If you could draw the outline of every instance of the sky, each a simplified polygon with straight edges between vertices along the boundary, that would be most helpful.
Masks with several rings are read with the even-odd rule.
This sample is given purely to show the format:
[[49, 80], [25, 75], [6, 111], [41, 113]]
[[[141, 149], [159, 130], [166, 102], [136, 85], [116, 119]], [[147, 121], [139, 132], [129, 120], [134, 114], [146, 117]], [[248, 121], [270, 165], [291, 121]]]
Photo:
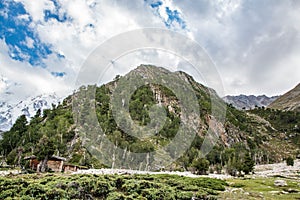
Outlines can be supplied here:
[[[296, 86], [300, 81], [300, 0], [203, 0], [193, 1], [171, 0], [42, 0], [35, 1], [29, 0], [1, 0], [0, 5], [0, 101], [15, 102], [34, 96], [42, 94], [55, 93], [61, 96], [68, 96], [75, 88], [75, 82], [82, 65], [95, 48], [107, 40], [122, 33], [142, 28], [160, 28], [178, 32], [195, 41], [204, 49], [214, 64], [221, 78], [225, 94], [229, 95], [250, 94], [258, 95], [265, 94], [269, 96], [282, 94]], [[111, 67], [111, 73], [105, 77], [105, 81], [109, 81], [117, 74], [123, 74], [141, 64], [156, 64], [167, 68], [171, 66], [175, 70], [183, 70], [194, 76], [192, 68], [182, 58], [160, 50], [141, 50], [121, 56]], [[194, 78], [201, 82], [201, 77]]]

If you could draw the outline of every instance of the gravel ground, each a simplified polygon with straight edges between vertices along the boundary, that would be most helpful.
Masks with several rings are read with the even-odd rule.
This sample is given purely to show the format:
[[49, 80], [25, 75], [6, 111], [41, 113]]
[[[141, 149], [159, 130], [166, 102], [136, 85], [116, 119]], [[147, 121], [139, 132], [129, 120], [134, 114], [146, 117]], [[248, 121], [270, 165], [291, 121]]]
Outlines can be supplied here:
[[166, 174], [183, 176], [195, 178], [198, 177], [207, 177], [221, 179], [227, 179], [231, 177], [231, 176], [219, 174], [200, 175], [196, 175], [191, 173], [192, 172], [186, 172], [168, 171], [153, 172], [147, 171], [130, 170], [124, 169], [90, 169], [86, 170], [80, 170], [76, 172], [72, 173], [75, 174], [155, 174], [153, 175], [162, 174]]
[[255, 166], [255, 168], [254, 172], [255, 172], [254, 176], [262, 177], [279, 176], [294, 178], [300, 178], [300, 160], [298, 159], [296, 160], [294, 160], [294, 166], [287, 166], [285, 162], [273, 164], [259, 165]]
[[[233, 178], [232, 176], [228, 175], [220, 174], [198, 175], [193, 174], [190, 172], [163, 171], [159, 172], [141, 171], [136, 170], [118, 169], [89, 169], [87, 170], [80, 170], [72, 174], [166, 174], [183, 176], [190, 177], [207, 177], [221, 179], [228, 179]], [[285, 162], [273, 164], [259, 165], [255, 166], [254, 172], [253, 176], [258, 177], [266, 177], [277, 176], [275, 175], [293, 178], [299, 178], [300, 168], [300, 161], [299, 159], [294, 161], [294, 166], [287, 166]]]
[[[273, 164], [259, 165], [255, 166], [254, 173], [253, 177], [263, 177], [280, 176], [293, 178], [298, 179], [300, 178], [300, 161], [299, 159], [294, 161], [294, 166], [287, 166], [285, 162]], [[75, 174], [166, 174], [183, 176], [190, 177], [205, 177], [221, 179], [229, 179], [233, 177], [229, 175], [220, 174], [198, 175], [192, 174], [191, 172], [163, 171], [158, 172], [142, 171], [135, 170], [119, 169], [89, 169], [87, 170], [77, 170], [79, 171], [72, 173]], [[0, 171], [0, 176], [4, 176], [10, 174], [18, 174], [22, 171], [18, 170], [8, 170], [4, 171]]]
[[11, 174], [18, 174], [22, 172], [19, 170], [2, 170], [4, 171], [0, 171], [0, 176], [5, 176]]

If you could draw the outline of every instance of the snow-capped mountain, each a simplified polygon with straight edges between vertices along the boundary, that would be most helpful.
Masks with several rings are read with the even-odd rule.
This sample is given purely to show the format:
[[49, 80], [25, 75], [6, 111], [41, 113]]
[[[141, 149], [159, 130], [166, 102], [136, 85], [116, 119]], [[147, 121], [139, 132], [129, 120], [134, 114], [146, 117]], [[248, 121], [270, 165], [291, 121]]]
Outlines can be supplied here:
[[58, 105], [57, 104], [59, 103], [60, 99], [55, 93], [53, 94], [41, 95], [34, 97], [29, 98], [14, 105], [11, 105], [5, 102], [0, 102], [0, 131], [6, 131], [10, 129], [15, 121], [19, 116], [24, 114], [29, 119], [35, 115], [38, 109], [42, 110], [52, 108], [52, 104]]
[[10, 111], [14, 108], [12, 106], [4, 102], [0, 102], [0, 130], [5, 131], [3, 130], [7, 130], [11, 127], [12, 123], [12, 116]]
[[266, 107], [269, 105], [279, 97], [280, 96], [267, 97], [269, 96], [263, 95], [256, 96], [252, 95], [240, 95], [238, 96], [227, 96], [223, 97], [223, 99], [226, 103], [231, 104], [236, 108], [239, 109], [246, 109], [246, 110], [255, 108], [256, 106], [261, 107], [263, 106]]

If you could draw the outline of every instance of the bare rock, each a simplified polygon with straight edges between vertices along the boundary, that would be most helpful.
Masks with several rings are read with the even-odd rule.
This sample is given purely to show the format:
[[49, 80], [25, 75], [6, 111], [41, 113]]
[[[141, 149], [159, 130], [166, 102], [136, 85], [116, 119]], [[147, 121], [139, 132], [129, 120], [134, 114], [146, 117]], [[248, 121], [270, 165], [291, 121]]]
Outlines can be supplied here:
[[286, 186], [287, 186], [287, 184], [285, 180], [275, 180], [274, 183], [275, 186], [281, 186], [279, 187]]
[[291, 188], [287, 188], [289, 189], [285, 190], [286, 192], [291, 193], [299, 193], [299, 190]]

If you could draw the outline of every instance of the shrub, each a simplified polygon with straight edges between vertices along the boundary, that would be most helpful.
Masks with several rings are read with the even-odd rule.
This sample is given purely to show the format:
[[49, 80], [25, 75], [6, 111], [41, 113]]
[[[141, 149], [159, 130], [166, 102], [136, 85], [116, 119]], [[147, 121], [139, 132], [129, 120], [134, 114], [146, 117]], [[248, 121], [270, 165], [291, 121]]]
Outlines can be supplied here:
[[207, 173], [207, 171], [209, 167], [209, 161], [204, 158], [198, 158], [194, 160], [192, 164], [192, 165], [196, 170], [196, 174], [202, 175]]
[[286, 160], [287, 167], [288, 166], [293, 166], [294, 164], [294, 159], [293, 158], [289, 156]]
[[225, 181], [207, 178], [193, 178], [162, 174], [163, 175], [75, 175], [70, 175], [47, 174], [39, 175], [35, 174], [33, 175], [23, 175], [8, 177], [0, 177], [0, 199], [21, 199], [25, 200], [42, 199], [106, 199], [117, 200], [121, 199], [128, 200], [144, 200], [149, 199], [158, 200], [162, 199], [171, 200], [188, 200], [193, 197], [200, 199], [213, 199], [220, 191], [224, 191], [226, 183]]

